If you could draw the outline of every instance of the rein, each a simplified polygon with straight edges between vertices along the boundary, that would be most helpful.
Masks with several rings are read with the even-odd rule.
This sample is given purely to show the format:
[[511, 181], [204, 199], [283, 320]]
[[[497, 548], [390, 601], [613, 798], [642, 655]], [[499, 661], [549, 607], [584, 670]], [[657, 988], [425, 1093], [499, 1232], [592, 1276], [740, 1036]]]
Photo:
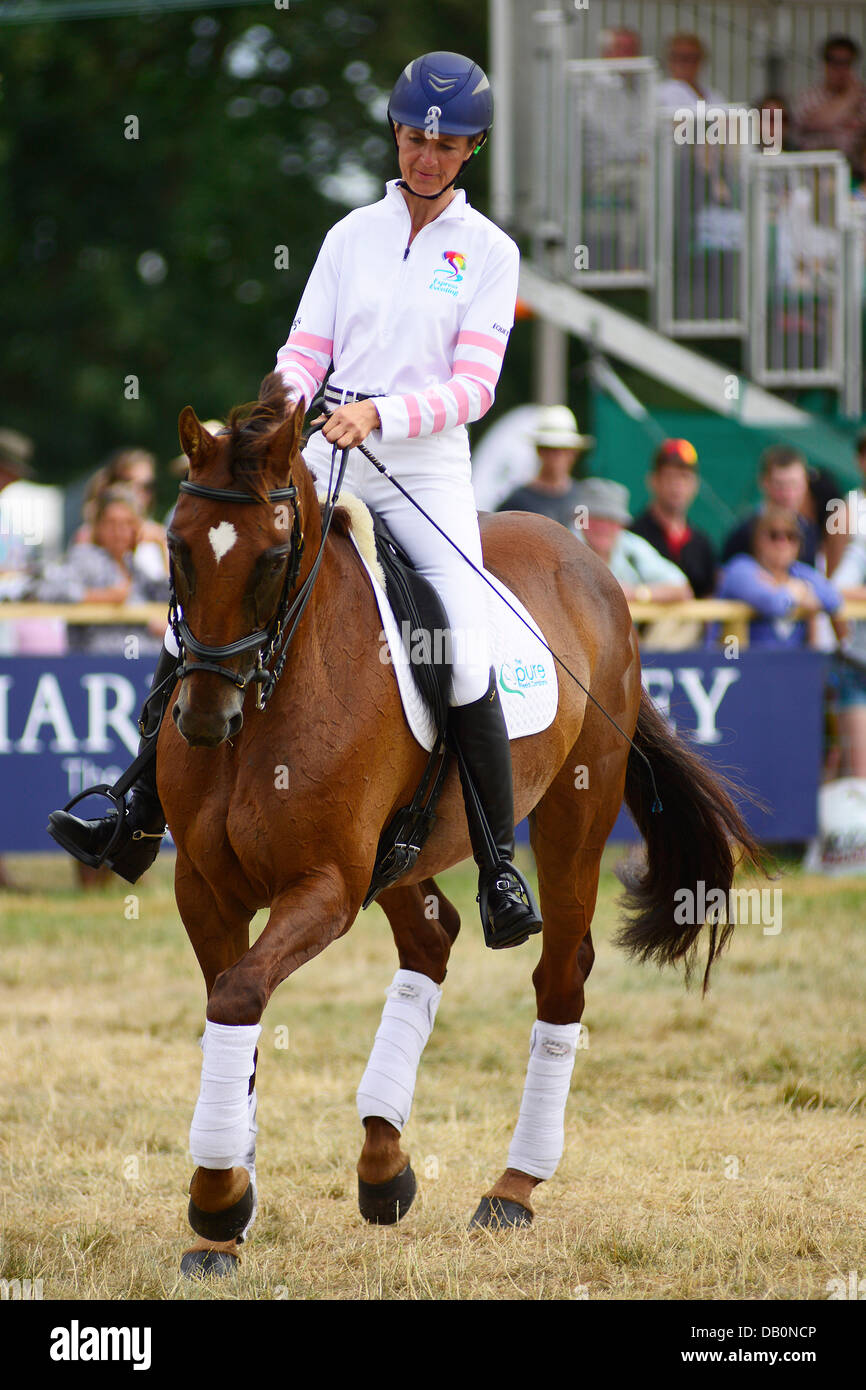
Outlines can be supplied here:
[[[321, 541], [309, 574], [292, 600], [292, 594], [299, 572], [305, 543], [297, 505], [298, 489], [293, 485], [269, 491], [266, 497], [269, 503], [291, 501], [293, 505], [292, 539], [287, 547], [287, 561], [281, 596], [270, 625], [222, 646], [207, 645], [195, 638], [184, 618], [177, 599], [173, 564], [170, 560], [170, 592], [168, 621], [179, 648], [180, 664], [174, 676], [181, 681], [191, 674], [206, 671], [221, 675], [243, 692], [251, 684], [257, 685], [256, 706], [260, 711], [265, 708], [284, 669], [290, 644], [310, 597], [323, 558], [325, 545], [345, 472], [349, 450], [343, 450], [336, 483], [332, 492], [333, 469], [337, 450], [333, 448], [327, 501], [323, 512]], [[223, 502], [255, 503], [263, 499], [245, 491], [212, 487], [185, 480], [178, 485], [181, 492]], [[256, 651], [256, 664], [245, 676], [220, 663], [250, 651]], [[196, 658], [192, 663], [185, 659], [186, 652]]]

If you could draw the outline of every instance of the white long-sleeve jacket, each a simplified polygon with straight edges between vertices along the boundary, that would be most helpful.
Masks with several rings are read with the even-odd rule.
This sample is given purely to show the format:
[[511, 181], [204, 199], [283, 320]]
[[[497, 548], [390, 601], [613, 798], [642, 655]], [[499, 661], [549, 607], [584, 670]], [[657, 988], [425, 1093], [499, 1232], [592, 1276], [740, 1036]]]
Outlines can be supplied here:
[[377, 396], [382, 441], [429, 435], [479, 419], [491, 406], [514, 316], [520, 253], [512, 238], [469, 205], [462, 189], [436, 219], [422, 228], [409, 246], [411, 216], [397, 180], [391, 180], [380, 202], [351, 212], [327, 233], [303, 294], [288, 340], [277, 355], [277, 368], [290, 392], [311, 401], [334, 361], [329, 386]]

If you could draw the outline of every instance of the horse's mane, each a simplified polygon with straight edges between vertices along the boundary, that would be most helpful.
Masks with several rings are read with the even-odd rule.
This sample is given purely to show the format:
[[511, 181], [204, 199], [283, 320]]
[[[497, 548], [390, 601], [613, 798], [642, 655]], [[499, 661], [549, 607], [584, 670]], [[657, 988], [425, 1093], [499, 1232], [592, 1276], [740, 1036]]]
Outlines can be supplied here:
[[234, 407], [230, 413], [227, 424], [231, 433], [230, 458], [233, 480], [242, 484], [250, 491], [266, 500], [263, 474], [271, 439], [285, 420], [287, 412], [287, 390], [279, 374], [271, 373], [262, 382], [258, 400]]

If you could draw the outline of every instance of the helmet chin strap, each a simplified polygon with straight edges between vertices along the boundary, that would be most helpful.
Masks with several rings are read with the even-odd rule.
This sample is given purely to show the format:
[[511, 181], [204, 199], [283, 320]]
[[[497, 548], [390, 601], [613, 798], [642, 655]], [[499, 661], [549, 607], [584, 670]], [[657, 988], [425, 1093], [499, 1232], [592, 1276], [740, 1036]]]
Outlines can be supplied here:
[[435, 194], [425, 195], [418, 192], [412, 188], [405, 179], [398, 180], [397, 186], [404, 188], [414, 196], [429, 201], [435, 200], [440, 197], [453, 186], [462, 173], [472, 156], [470, 156], [463, 164], [454, 177]]

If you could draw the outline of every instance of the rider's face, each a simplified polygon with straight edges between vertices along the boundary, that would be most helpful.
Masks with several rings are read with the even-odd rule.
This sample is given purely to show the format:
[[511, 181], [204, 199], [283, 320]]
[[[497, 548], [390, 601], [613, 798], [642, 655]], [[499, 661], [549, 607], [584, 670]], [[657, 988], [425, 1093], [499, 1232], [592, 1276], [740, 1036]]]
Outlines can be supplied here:
[[476, 142], [476, 136], [430, 135], [424, 130], [398, 124], [396, 131], [400, 172], [403, 179], [415, 191], [428, 196], [442, 191], [458, 173]]

